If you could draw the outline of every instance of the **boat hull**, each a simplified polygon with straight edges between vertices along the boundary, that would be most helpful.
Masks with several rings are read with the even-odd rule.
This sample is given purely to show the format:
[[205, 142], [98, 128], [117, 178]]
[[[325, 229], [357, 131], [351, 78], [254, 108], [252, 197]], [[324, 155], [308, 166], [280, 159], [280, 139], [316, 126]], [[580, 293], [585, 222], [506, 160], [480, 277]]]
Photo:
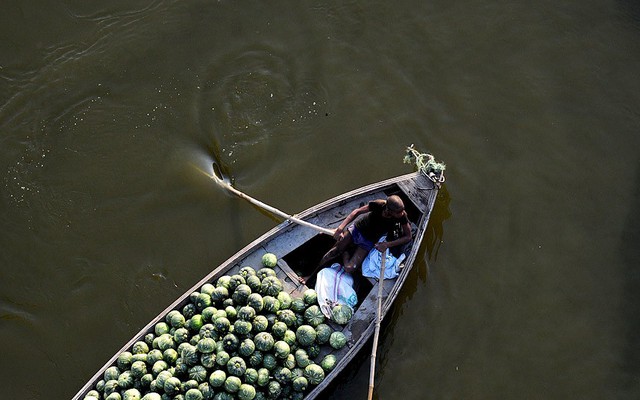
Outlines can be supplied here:
[[[116, 363], [117, 358], [122, 352], [130, 350], [134, 343], [144, 338], [147, 333], [153, 332], [156, 324], [163, 320], [169, 311], [181, 308], [190, 301], [190, 294], [198, 290], [206, 283], [215, 282], [219, 276], [235, 274], [244, 265], [260, 265], [262, 255], [268, 252], [276, 255], [279, 261], [275, 269], [278, 276], [284, 285], [284, 290], [299, 298], [308, 287], [299, 282], [300, 270], [304, 269], [301, 254], [312, 248], [317, 250], [324, 246], [330, 246], [333, 239], [308, 227], [285, 221], [264, 234], [243, 248], [204, 277], [168, 306], [146, 325], [93, 375], [72, 399], [82, 399], [103, 377], [105, 370]], [[407, 212], [414, 229], [414, 237], [398, 278], [383, 281], [383, 292], [382, 315], [386, 315], [397, 296], [413, 267], [435, 202], [438, 188], [431, 180], [419, 173], [412, 173], [371, 184], [335, 197], [314, 206], [296, 215], [298, 218], [320, 226], [331, 228], [337, 227], [352, 210], [375, 199], [384, 198], [392, 194], [398, 194], [404, 199]], [[368, 290], [356, 309], [350, 322], [344, 326], [331, 324], [334, 329], [342, 330], [349, 342], [341, 350], [325, 349], [324, 352], [333, 352], [339, 361], [325, 379], [305, 396], [307, 400], [316, 399], [345, 368], [373, 335], [375, 324], [377, 304], [378, 282], [374, 279], [367, 279]]]

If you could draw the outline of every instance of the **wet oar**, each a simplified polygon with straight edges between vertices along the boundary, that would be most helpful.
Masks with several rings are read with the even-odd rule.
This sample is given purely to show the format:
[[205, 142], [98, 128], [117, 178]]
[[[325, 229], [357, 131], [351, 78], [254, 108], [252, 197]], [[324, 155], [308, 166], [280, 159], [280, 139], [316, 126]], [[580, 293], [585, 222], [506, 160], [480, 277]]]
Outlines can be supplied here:
[[368, 400], [373, 398], [375, 367], [376, 361], [377, 347], [382, 317], [382, 296], [383, 292], [386, 257], [386, 251], [381, 254], [381, 268], [378, 286], [377, 308], [375, 328], [371, 358], [370, 375], [369, 385]]
[[303, 226], [308, 227], [322, 233], [333, 236], [335, 230], [324, 228], [300, 219], [286, 213], [280, 210], [266, 204], [236, 189], [225, 179], [219, 177], [216, 172], [218, 169], [216, 164], [214, 164], [214, 173], [210, 176], [216, 183], [237, 196], [257, 206], [281, 217]]

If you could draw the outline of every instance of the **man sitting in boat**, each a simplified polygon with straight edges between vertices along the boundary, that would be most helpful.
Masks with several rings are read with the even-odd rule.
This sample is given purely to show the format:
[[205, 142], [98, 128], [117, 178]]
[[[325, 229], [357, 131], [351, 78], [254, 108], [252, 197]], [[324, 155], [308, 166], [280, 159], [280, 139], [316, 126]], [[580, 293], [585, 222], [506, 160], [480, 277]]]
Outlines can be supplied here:
[[[336, 229], [334, 235], [337, 242], [323, 257], [318, 266], [311, 275], [300, 279], [300, 283], [305, 283], [321, 269], [342, 254], [342, 264], [346, 272], [353, 274], [360, 267], [364, 259], [372, 248], [384, 253], [388, 248], [392, 248], [410, 242], [412, 238], [411, 229], [402, 199], [398, 195], [393, 195], [384, 200], [380, 199], [371, 201], [367, 204], [352, 211]], [[392, 230], [397, 224], [401, 225], [401, 233], [398, 238], [391, 241], [377, 242], [381, 237]], [[355, 245], [353, 253], [349, 255], [350, 245]]]

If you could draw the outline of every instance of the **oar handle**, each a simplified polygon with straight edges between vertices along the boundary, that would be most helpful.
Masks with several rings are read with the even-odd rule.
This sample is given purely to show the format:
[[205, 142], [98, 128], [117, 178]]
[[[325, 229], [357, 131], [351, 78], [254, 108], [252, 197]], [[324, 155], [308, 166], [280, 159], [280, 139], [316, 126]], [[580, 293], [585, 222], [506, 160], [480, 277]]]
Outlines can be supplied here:
[[281, 217], [303, 226], [308, 227], [322, 233], [332, 236], [336, 232], [333, 230], [318, 226], [288, 214], [278, 209], [268, 205], [234, 188], [234, 187], [220, 179], [214, 174], [212, 177], [216, 182], [239, 197], [246, 200], [255, 205]]
[[381, 253], [381, 266], [380, 275], [378, 283], [377, 305], [377, 309], [372, 351], [370, 365], [370, 375], [368, 396], [368, 400], [372, 400], [373, 396], [375, 377], [376, 358], [378, 341], [379, 339], [380, 327], [382, 319], [382, 301], [386, 262], [386, 256], [387, 250]]

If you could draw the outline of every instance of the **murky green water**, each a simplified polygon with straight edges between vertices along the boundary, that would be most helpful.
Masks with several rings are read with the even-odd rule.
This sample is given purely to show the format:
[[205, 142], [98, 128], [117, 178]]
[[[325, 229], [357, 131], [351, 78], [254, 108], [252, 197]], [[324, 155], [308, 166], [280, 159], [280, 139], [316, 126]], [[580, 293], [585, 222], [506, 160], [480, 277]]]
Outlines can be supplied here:
[[[402, 162], [404, 146], [413, 143], [448, 163], [447, 183], [440, 196], [422, 261], [404, 289], [381, 337], [376, 384], [378, 398], [435, 399], [634, 399], [640, 397], [640, 250], [640, 7], [628, 1], [548, 2], [383, 2], [109, 1], [24, 2], [5, 0], [0, 5], [0, 330], [3, 399], [69, 399], [99, 367], [151, 318], [218, 264], [274, 225], [275, 221], [223, 193], [195, 169], [215, 157], [233, 175], [237, 187], [291, 214], [354, 187], [410, 171]], [[366, 353], [329, 395], [333, 399], [366, 398], [369, 366]]]

